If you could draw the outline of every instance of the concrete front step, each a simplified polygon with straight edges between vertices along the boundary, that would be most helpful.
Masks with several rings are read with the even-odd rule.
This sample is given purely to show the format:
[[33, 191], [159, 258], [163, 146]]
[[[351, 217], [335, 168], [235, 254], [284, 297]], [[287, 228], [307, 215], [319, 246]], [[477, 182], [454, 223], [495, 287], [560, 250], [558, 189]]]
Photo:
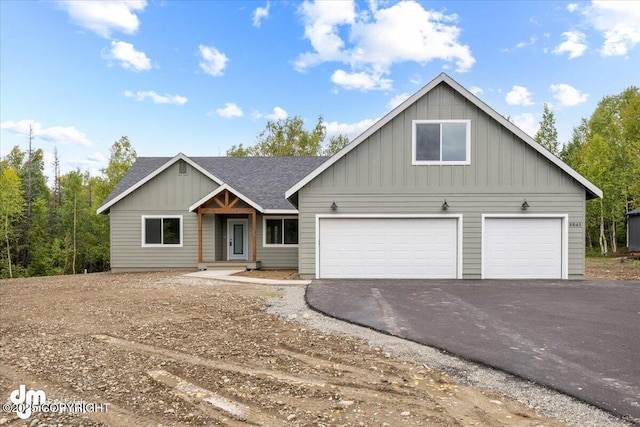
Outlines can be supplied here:
[[225, 270], [242, 269], [253, 270], [261, 268], [261, 261], [216, 261], [214, 262], [206, 262], [198, 263], [198, 270]]

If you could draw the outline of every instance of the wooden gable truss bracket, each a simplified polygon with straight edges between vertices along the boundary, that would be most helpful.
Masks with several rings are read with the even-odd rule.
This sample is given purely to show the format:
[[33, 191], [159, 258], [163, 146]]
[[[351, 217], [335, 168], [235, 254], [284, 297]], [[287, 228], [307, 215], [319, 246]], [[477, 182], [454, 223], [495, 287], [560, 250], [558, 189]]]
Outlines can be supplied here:
[[[198, 262], [201, 263], [203, 259], [202, 250], [203, 245], [202, 238], [202, 216], [205, 214], [250, 214], [252, 221], [252, 232], [251, 261], [256, 262], [257, 230], [256, 231], [257, 222], [257, 214], [256, 209], [252, 207], [244, 208], [236, 208], [235, 206], [241, 199], [232, 193], [227, 188], [217, 195], [206, 201], [199, 207], [196, 210], [198, 217]], [[220, 207], [202, 207], [214, 202]]]

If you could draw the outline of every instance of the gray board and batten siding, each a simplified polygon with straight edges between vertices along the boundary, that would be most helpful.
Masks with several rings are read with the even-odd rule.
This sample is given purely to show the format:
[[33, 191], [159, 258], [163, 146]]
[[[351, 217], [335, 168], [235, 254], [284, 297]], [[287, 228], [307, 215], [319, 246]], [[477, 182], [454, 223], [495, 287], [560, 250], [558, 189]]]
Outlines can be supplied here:
[[[111, 264], [113, 272], [130, 271], [142, 271], [176, 269], [195, 269], [198, 265], [198, 236], [197, 213], [187, 211], [190, 205], [218, 188], [218, 184], [188, 163], [186, 174], [179, 174], [179, 161], [175, 163], [123, 198], [109, 208], [110, 222]], [[143, 247], [142, 242], [142, 217], [151, 215], [164, 216], [182, 216], [183, 246]], [[227, 217], [235, 216], [203, 215], [203, 260], [226, 260], [227, 236]], [[266, 268], [298, 268], [298, 246], [263, 247], [263, 215], [257, 215], [257, 258]], [[166, 162], [169, 158], [142, 158], [140, 163], [148, 163], [149, 167], [144, 164], [136, 169], [144, 172], [137, 180], [144, 178]], [[249, 219], [247, 233], [251, 234], [251, 223]], [[236, 206], [246, 206], [241, 200]]]
[[[111, 264], [113, 272], [138, 270], [142, 271], [176, 269], [197, 268], [198, 250], [197, 244], [198, 234], [197, 214], [187, 211], [189, 206], [218, 187], [216, 183], [187, 163], [187, 174], [179, 174], [179, 162], [177, 162], [110, 207], [111, 245]], [[142, 247], [142, 215], [183, 216], [183, 247], [164, 246], [160, 247]], [[204, 215], [203, 220], [203, 236], [214, 236], [214, 215]], [[203, 259], [214, 259], [213, 245], [203, 245]]]
[[[584, 237], [585, 187], [464, 96], [442, 81], [406, 108], [300, 189], [296, 196], [299, 214], [300, 234], [299, 270], [302, 277], [314, 277], [316, 254], [316, 214], [412, 214], [463, 215], [462, 278], [480, 279], [482, 268], [482, 214], [511, 214], [515, 215], [568, 214], [568, 222], [573, 225], [568, 229], [568, 278], [582, 278], [584, 270]], [[471, 157], [469, 165], [412, 165], [412, 120], [470, 120]], [[520, 208], [525, 198], [530, 206], [526, 212]], [[445, 198], [450, 208], [446, 211], [441, 210]], [[334, 200], [338, 210], [329, 208]]]

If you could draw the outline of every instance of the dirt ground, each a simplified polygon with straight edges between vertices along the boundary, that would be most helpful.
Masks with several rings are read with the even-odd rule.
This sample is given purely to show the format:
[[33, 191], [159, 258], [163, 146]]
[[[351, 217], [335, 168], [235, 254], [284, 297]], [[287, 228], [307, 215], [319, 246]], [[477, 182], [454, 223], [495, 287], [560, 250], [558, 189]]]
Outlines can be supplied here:
[[33, 390], [44, 390], [49, 400], [83, 400], [90, 404], [108, 404], [108, 411], [82, 414], [59, 414], [35, 413], [27, 420], [18, 419], [14, 413], [0, 413], [0, 425], [23, 426], [249, 426], [564, 426], [494, 391], [458, 384], [427, 366], [403, 362], [360, 340], [330, 335], [264, 312], [267, 299], [278, 295], [277, 288], [263, 285], [225, 284], [211, 280], [181, 277], [178, 273], [100, 274], [9, 280], [0, 283], [0, 397], [1, 404], [20, 383]]
[[[585, 267], [585, 279], [594, 280], [602, 279], [613, 280], [640, 280], [640, 260], [622, 257], [616, 258], [609, 258], [587, 257]], [[281, 269], [279, 270], [259, 270], [247, 271], [236, 274], [241, 276], [272, 279], [287, 280], [296, 280], [300, 278], [296, 270], [289, 270]]]
[[585, 278], [595, 280], [602, 279], [613, 280], [640, 280], [640, 260], [623, 257], [613, 258], [587, 257], [585, 267]]
[[239, 276], [259, 278], [281, 280], [301, 280], [297, 270], [289, 269], [270, 269], [268, 270], [249, 270], [234, 274]]

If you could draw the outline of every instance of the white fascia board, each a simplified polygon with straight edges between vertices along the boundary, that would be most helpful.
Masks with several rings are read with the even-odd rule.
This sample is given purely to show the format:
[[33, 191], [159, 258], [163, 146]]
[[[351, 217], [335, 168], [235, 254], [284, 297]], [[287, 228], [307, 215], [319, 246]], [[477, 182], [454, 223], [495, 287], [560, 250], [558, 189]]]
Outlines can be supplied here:
[[225, 183], [199, 200], [189, 207], [189, 211], [192, 212], [196, 209], [202, 204], [214, 197], [218, 194], [225, 190], [227, 190], [232, 193], [252, 207], [261, 213], [265, 211], [261, 206], [254, 202], [250, 199], [234, 189], [229, 185]]
[[442, 73], [362, 133], [346, 146], [298, 182], [285, 193], [285, 197], [289, 199], [302, 188], [369, 137], [388, 123], [415, 102], [442, 82], [446, 83], [476, 106], [509, 130], [575, 179], [595, 196], [602, 198], [602, 190], [589, 181], [539, 144], [532, 138], [516, 126], [494, 110], [446, 74]]
[[107, 203], [98, 208], [96, 212], [99, 214], [103, 213], [116, 203], [136, 190], [161, 173], [176, 162], [182, 160], [189, 164], [197, 170], [220, 185], [224, 184], [221, 180], [206, 170], [182, 153], [179, 153], [161, 166], [113, 199]]

